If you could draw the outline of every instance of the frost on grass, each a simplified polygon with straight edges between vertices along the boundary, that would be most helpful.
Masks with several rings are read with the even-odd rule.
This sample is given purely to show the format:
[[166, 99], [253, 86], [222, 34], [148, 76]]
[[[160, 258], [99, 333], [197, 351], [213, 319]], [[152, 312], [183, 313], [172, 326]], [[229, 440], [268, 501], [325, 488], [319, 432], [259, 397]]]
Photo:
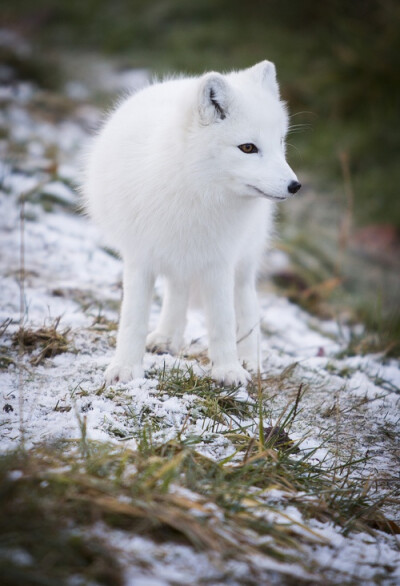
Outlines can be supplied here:
[[[398, 527], [399, 506], [398, 443], [400, 371], [398, 361], [377, 356], [348, 356], [353, 333], [348, 325], [319, 319], [269, 290], [261, 295], [263, 372], [248, 388], [220, 388], [208, 376], [205, 329], [201, 313], [192, 312], [186, 334], [186, 345], [180, 357], [145, 355], [146, 378], [105, 388], [103, 372], [113, 353], [121, 291], [121, 262], [104, 247], [94, 227], [78, 213], [78, 199], [71, 187], [79, 176], [79, 151], [97, 114], [93, 108], [66, 97], [65, 111], [51, 121], [35, 110], [41, 92], [29, 84], [17, 85], [0, 95], [4, 107], [1, 122], [8, 138], [0, 144], [8, 161], [0, 167], [0, 255], [2, 271], [0, 319], [0, 350], [2, 481], [4, 501], [0, 509], [10, 517], [2, 520], [1, 564], [27, 583], [40, 579], [43, 560], [50, 560], [46, 570], [51, 578], [112, 584], [178, 584], [279, 584], [324, 583], [395, 584], [400, 581]], [[149, 323], [153, 328], [159, 315], [162, 284], [158, 282]], [[20, 238], [24, 238], [24, 265], [20, 257]], [[24, 523], [26, 509], [34, 512], [29, 523]], [[40, 550], [38, 536], [49, 534]], [[20, 294], [23, 281], [23, 315]], [[60, 570], [60, 548], [64, 551]]]

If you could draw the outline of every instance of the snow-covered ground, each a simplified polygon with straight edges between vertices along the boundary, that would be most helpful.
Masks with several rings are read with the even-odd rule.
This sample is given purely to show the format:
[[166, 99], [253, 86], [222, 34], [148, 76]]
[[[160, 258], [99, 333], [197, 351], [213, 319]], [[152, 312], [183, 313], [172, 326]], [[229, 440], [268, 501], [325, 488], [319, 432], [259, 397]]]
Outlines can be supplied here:
[[[0, 325], [11, 319], [2, 336], [0, 355], [10, 358], [0, 371], [0, 435], [2, 452], [17, 447], [23, 439], [27, 449], [54, 438], [80, 438], [80, 421], [85, 417], [88, 438], [100, 441], [121, 442], [134, 449], [143, 414], [158, 421], [155, 440], [162, 442], [174, 438], [179, 430], [205, 438], [197, 445], [200, 452], [219, 461], [234, 453], [234, 447], [223, 433], [223, 423], [211, 430], [207, 417], [196, 409], [196, 394], [178, 395], [159, 390], [157, 377], [143, 378], [101, 393], [104, 370], [113, 353], [121, 289], [121, 261], [103, 247], [99, 234], [87, 218], [74, 211], [79, 199], [70, 185], [78, 181], [81, 153], [89, 136], [88, 130], [100, 118], [97, 110], [81, 99], [80, 85], [70, 85], [69, 112], [55, 119], [35, 106], [45, 97], [29, 83], [0, 88], [1, 111], [0, 122], [6, 137], [1, 139], [0, 196]], [[263, 286], [261, 295], [263, 379], [271, 426], [289, 403], [294, 402], [300, 383], [304, 392], [290, 434], [304, 450], [316, 449], [312, 460], [326, 464], [369, 456], [355, 471], [358, 475], [377, 478], [378, 490], [384, 493], [399, 487], [400, 370], [398, 360], [384, 360], [379, 356], [345, 356], [351, 333], [348, 326], [313, 316]], [[399, 538], [378, 531], [374, 536], [356, 532], [345, 536], [333, 524], [304, 520], [295, 506], [285, 510], [293, 523], [302, 522], [319, 535], [314, 544], [303, 547], [308, 566], [316, 569], [311, 581], [368, 584], [400, 584]], [[122, 551], [127, 585], [162, 586], [169, 584], [246, 584], [247, 568], [245, 562], [229, 562], [230, 581], [214, 559], [187, 546], [156, 542], [120, 531], [112, 531], [99, 525], [95, 530]], [[60, 317], [59, 331], [68, 329], [68, 350], [33, 367], [30, 355], [20, 356], [11, 339], [22, 323], [26, 329], [50, 324]], [[184, 354], [192, 359], [145, 354], [146, 372], [178, 366], [207, 374], [207, 363], [195, 357], [202, 356], [207, 342], [202, 314], [194, 310], [189, 317]], [[280, 583], [279, 573], [306, 576], [300, 566], [280, 564], [260, 555], [251, 562], [260, 572], [267, 571], [271, 583]], [[163, 284], [158, 282], [151, 313], [150, 328], [157, 322]], [[270, 262], [290, 262], [282, 252], [270, 255]], [[237, 400], [254, 401], [245, 389], [238, 389]], [[393, 504], [385, 513], [395, 521], [400, 514]], [[21, 302], [21, 271], [24, 277]]]

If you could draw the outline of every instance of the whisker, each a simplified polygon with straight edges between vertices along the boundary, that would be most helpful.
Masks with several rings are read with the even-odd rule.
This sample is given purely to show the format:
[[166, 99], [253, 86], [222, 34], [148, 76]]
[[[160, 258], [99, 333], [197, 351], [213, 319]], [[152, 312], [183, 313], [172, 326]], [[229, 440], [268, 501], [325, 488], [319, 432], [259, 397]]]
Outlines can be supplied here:
[[286, 143], [286, 145], [291, 147], [294, 148], [300, 155], [300, 152], [298, 148], [294, 145], [290, 143]]
[[316, 115], [314, 112], [308, 111], [300, 111], [302, 112], [293, 113], [295, 114], [290, 114], [289, 117], [292, 118], [296, 116], [304, 114], [308, 114], [313, 116], [317, 116]]
[[294, 133], [302, 132], [303, 131], [309, 129], [307, 128], [289, 128], [287, 132], [287, 134]]
[[300, 123], [298, 124], [293, 124], [289, 125], [289, 128], [297, 128], [308, 127], [312, 125], [309, 123]]

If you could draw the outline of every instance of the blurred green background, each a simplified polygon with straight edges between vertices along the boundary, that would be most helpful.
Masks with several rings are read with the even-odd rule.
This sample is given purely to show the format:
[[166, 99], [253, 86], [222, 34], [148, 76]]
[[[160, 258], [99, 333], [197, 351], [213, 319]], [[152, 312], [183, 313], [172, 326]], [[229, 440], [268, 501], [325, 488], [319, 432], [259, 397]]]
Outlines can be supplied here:
[[176, 71], [197, 72], [246, 67], [266, 57], [276, 63], [284, 97], [289, 102], [294, 124], [302, 125], [288, 142], [294, 143], [298, 154], [289, 149], [293, 164], [313, 174], [323, 188], [343, 180], [339, 153], [344, 152], [348, 158], [355, 197], [355, 222], [360, 225], [370, 222], [388, 222], [400, 229], [400, 165], [397, 160], [400, 153], [400, 2], [396, 0], [332, 0], [325, 2], [310, 0], [295, 2], [288, 0], [200, 0], [193, 2], [182, 0], [36, 0], [9, 0], [1, 6], [2, 26], [14, 28], [29, 40], [44, 56], [61, 50], [86, 51], [117, 55], [132, 67], [144, 67], [156, 72]]

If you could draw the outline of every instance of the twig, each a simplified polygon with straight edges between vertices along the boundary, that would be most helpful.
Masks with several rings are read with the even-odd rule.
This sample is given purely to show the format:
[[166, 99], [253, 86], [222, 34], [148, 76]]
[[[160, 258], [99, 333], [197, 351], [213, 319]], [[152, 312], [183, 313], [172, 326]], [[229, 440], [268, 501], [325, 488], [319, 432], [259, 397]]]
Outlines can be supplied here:
[[23, 396], [23, 369], [22, 364], [24, 332], [25, 306], [25, 224], [25, 193], [23, 192], [20, 198], [20, 266], [19, 277], [20, 299], [20, 305], [19, 352], [19, 375], [18, 380], [19, 402], [19, 421], [21, 446], [23, 449], [25, 444], [24, 427]]

